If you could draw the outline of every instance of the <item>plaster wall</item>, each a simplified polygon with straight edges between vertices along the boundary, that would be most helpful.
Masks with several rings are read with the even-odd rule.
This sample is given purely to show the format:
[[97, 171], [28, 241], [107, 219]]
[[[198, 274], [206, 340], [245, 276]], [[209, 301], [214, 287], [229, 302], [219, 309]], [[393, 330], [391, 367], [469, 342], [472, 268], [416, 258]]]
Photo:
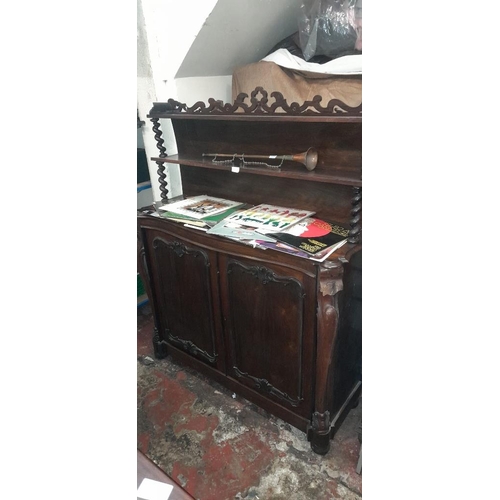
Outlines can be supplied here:
[[194, 104], [198, 101], [203, 101], [207, 104], [208, 98], [213, 98], [217, 100], [221, 100], [225, 103], [232, 101], [232, 75], [226, 75], [224, 76], [198, 77], [179, 78], [175, 79], [177, 100], [190, 106]]
[[[176, 87], [174, 81], [174, 76], [208, 14], [215, 4], [217, 0], [194, 0], [182, 2], [170, 0], [138, 0], [137, 27], [137, 105], [140, 119], [146, 122], [142, 129], [142, 135], [147, 157], [154, 200], [160, 200], [160, 192], [156, 164], [148, 158], [159, 155], [151, 121], [146, 117], [154, 102], [166, 100], [171, 97], [176, 99]], [[181, 182], [179, 168], [173, 164], [167, 170], [168, 196], [173, 197], [182, 194]], [[169, 121], [165, 120], [161, 125], [167, 154], [175, 154], [177, 150], [173, 131]]]
[[192, 44], [176, 74], [176, 78], [200, 76], [208, 76], [231, 75], [235, 68], [257, 61], [265, 57], [274, 46], [283, 39], [297, 31], [297, 21], [302, 0], [218, 0]]
[[[235, 68], [258, 60], [265, 56], [275, 44], [296, 30], [296, 22], [301, 0], [174, 0], [138, 0], [137, 29], [137, 105], [140, 119], [146, 122], [142, 129], [143, 142], [147, 157], [154, 199], [159, 200], [160, 194], [156, 164], [148, 158], [158, 155], [152, 124], [146, 116], [154, 102], [161, 102], [172, 98], [189, 105], [201, 100], [205, 102], [211, 97], [226, 102], [232, 102], [231, 87], [232, 72]], [[181, 178], [178, 166], [169, 164], [167, 171], [168, 193], [169, 198], [182, 194]], [[170, 120], [162, 120], [161, 125], [165, 149], [169, 155], [178, 153]]]

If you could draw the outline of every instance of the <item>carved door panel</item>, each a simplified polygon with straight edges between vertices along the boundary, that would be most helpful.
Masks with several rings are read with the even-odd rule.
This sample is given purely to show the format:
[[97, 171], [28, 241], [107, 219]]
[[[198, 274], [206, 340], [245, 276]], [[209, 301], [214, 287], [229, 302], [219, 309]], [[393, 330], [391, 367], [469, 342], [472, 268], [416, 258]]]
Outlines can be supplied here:
[[223, 351], [220, 312], [218, 300], [217, 259], [214, 252], [186, 243], [158, 230], [146, 230], [146, 238], [148, 265], [150, 270], [151, 286], [158, 315], [158, 326], [160, 338], [171, 345], [224, 372], [224, 356], [219, 355]]
[[227, 372], [229, 376], [263, 394], [271, 400], [302, 416], [309, 418], [312, 407], [314, 395], [312, 369], [314, 350], [315, 303], [315, 278], [294, 270], [263, 262], [248, 261], [244, 259], [220, 255], [219, 259], [220, 281], [225, 328]]

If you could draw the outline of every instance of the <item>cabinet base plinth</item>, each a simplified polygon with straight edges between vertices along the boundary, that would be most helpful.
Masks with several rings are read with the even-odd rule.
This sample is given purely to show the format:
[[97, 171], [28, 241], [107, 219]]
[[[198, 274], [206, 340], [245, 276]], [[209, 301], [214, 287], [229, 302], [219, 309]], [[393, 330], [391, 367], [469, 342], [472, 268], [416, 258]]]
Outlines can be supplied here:
[[324, 413], [316, 412], [313, 413], [311, 422], [307, 427], [307, 438], [311, 443], [311, 448], [316, 454], [325, 455], [330, 450], [330, 442], [346, 417], [350, 410], [356, 406], [359, 402], [361, 391], [361, 381], [358, 381], [340, 409], [332, 419], [330, 419], [330, 411], [325, 411]]
[[155, 327], [154, 331], [153, 342], [154, 354], [157, 359], [161, 359], [165, 358], [168, 354], [167, 344], [165, 341], [161, 340], [160, 339], [158, 332], [158, 331]]
[[327, 454], [330, 448], [330, 431], [315, 431], [312, 427], [308, 429], [308, 439], [311, 443], [311, 447], [312, 451], [318, 454], [323, 455]]
[[329, 410], [323, 413], [315, 412], [312, 416], [312, 424], [309, 425], [307, 431], [307, 438], [311, 443], [311, 447], [314, 452], [323, 455], [329, 451], [330, 447], [330, 415]]

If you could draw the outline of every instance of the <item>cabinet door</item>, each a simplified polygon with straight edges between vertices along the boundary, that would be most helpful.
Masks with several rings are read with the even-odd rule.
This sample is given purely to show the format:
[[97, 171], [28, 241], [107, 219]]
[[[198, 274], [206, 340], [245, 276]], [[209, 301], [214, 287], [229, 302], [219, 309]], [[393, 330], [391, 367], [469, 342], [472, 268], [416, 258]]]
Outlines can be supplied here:
[[223, 351], [221, 343], [222, 339], [220, 313], [218, 302], [217, 258], [214, 252], [194, 246], [159, 230], [147, 229], [145, 242], [151, 281], [151, 286], [154, 299], [160, 338], [171, 345], [188, 353], [200, 360], [223, 371], [224, 367], [224, 358], [218, 354]]
[[315, 277], [307, 276], [299, 271], [271, 264], [221, 255], [219, 259], [220, 278], [227, 350], [227, 372], [229, 376], [263, 394], [269, 399], [304, 417], [309, 418], [314, 396], [312, 370], [315, 316]]

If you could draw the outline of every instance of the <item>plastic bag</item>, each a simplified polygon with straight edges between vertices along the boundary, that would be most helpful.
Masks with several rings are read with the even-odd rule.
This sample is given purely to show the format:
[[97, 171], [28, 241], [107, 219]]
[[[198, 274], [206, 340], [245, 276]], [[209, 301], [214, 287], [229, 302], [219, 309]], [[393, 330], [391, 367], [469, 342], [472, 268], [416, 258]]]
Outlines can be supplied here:
[[[304, 56], [301, 49], [299, 45], [299, 39], [298, 32], [296, 32], [282, 40], [275, 45], [266, 55], [267, 56], [282, 48], [285, 49], [293, 55], [299, 58], [304, 60]], [[310, 58], [308, 62], [312, 63], [323, 64], [332, 60], [331, 58], [323, 55], [317, 55]]]
[[309, 61], [313, 56], [323, 55], [333, 59], [342, 55], [353, 54], [355, 50], [361, 51], [361, 0], [304, 0], [300, 10], [298, 25], [299, 44], [305, 60]]

